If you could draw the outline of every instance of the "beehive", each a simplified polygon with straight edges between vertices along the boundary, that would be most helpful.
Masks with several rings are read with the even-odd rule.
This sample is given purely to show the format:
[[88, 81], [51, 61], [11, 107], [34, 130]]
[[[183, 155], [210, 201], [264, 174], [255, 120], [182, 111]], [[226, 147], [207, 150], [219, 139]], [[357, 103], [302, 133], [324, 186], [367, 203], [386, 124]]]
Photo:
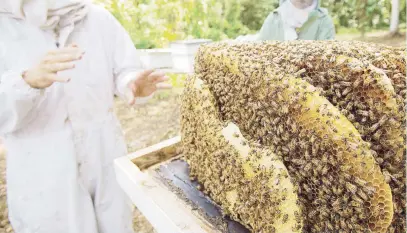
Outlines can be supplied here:
[[361, 60], [366, 61], [381, 69], [385, 70], [388, 76], [392, 81], [392, 83], [396, 91], [396, 93], [402, 95], [405, 99], [406, 81], [405, 77], [406, 73], [406, 48], [397, 48], [389, 46], [378, 44], [364, 42], [358, 41], [322, 41], [318, 43], [321, 44], [321, 47], [334, 50], [336, 54], [341, 55], [347, 55]]
[[194, 76], [189, 79], [183, 98], [182, 113], [182, 128], [184, 148], [184, 153], [190, 165], [192, 176], [196, 176], [203, 186], [204, 190], [218, 203], [222, 205], [224, 210], [234, 218], [239, 220], [255, 232], [285, 233], [290, 232], [302, 232], [302, 220], [299, 206], [297, 204], [297, 193], [285, 167], [281, 159], [274, 154], [268, 149], [259, 147], [248, 141], [242, 136], [238, 127], [232, 123], [223, 123], [220, 119], [214, 98], [207, 88], [203, 85], [201, 80]]
[[[267, 67], [275, 69], [282, 69], [282, 73], [297, 74], [315, 86], [322, 88], [322, 94], [344, 114], [356, 127], [365, 141], [372, 143], [373, 155], [386, 176], [386, 181], [390, 183], [393, 191], [395, 215], [394, 225], [399, 225], [399, 232], [405, 228], [405, 176], [405, 131], [405, 120], [404, 101], [400, 101], [396, 98], [394, 90], [390, 80], [384, 72], [371, 64], [370, 62], [377, 64], [381, 61], [387, 61], [387, 67], [393, 70], [390, 74], [401, 71], [405, 73], [405, 66], [403, 67], [401, 62], [397, 63], [396, 60], [402, 61], [401, 56], [396, 56], [397, 52], [389, 49], [360, 42], [315, 41], [294, 41], [285, 43], [277, 42], [272, 42], [261, 44], [244, 44], [244, 46], [236, 46], [229, 48], [234, 52], [238, 53], [242, 58], [242, 62], [247, 63], [256, 59], [260, 62], [267, 63]], [[359, 57], [361, 60], [349, 56]], [[388, 52], [393, 51], [393, 55]]]
[[[250, 49], [246, 44], [244, 49], [238, 52], [243, 56], [252, 57], [253, 52], [257, 48], [260, 59], [272, 61], [268, 67], [283, 68], [286, 73], [294, 74], [300, 72], [301, 77], [315, 86], [323, 89], [322, 94], [333, 104], [341, 110], [344, 114], [356, 127], [366, 141], [371, 142], [378, 147], [377, 153], [381, 155], [388, 153], [393, 153], [392, 157], [399, 163], [403, 160], [402, 155], [404, 151], [403, 131], [400, 126], [401, 120], [393, 87], [390, 81], [383, 71], [369, 64], [365, 64], [358, 60], [349, 56], [339, 55], [331, 49], [327, 51], [328, 46], [318, 46], [314, 44], [316, 42], [302, 41], [297, 41], [288, 43], [268, 43], [263, 46], [258, 46], [252, 45]], [[382, 130], [384, 128], [388, 129], [386, 131]], [[337, 46], [337, 43], [331, 42]]]
[[[377, 44], [353, 41], [345, 41], [332, 43], [326, 42], [320, 42], [325, 46], [327, 46], [335, 51], [336, 54], [346, 54], [372, 64], [375, 66], [384, 70], [391, 81], [397, 95], [398, 109], [397, 113], [398, 117], [396, 118], [400, 123], [400, 129], [406, 129], [406, 95], [407, 91], [406, 82], [406, 48], [396, 48]], [[407, 232], [406, 221], [406, 178], [406, 167], [404, 162], [389, 161], [390, 169], [386, 167], [385, 163], [380, 164], [385, 175], [386, 173], [386, 179], [390, 184], [393, 192], [395, 216], [392, 225], [389, 229], [389, 232]], [[406, 151], [404, 147], [401, 161], [406, 161]], [[406, 137], [404, 130], [402, 130], [403, 134], [403, 145], [405, 145]], [[387, 162], [388, 159], [384, 159], [383, 162]]]
[[406, 97], [406, 77], [405, 79], [406, 71], [406, 48], [396, 48], [388, 46], [377, 44], [362, 42], [342, 42], [347, 48], [350, 53], [357, 58], [365, 60], [371, 63], [377, 67], [382, 69], [386, 71], [397, 93], [405, 99]]
[[[364, 78], [363, 73], [371, 76], [375, 75], [376, 80], [380, 79], [385, 80], [389, 77], [397, 95], [396, 97], [391, 98], [392, 88], [387, 85], [388, 81], [378, 81], [376, 87], [369, 87], [369, 85], [362, 85], [362, 96], [365, 101], [352, 97], [352, 101], [360, 103], [362, 108], [355, 108], [349, 112], [344, 107], [337, 104], [338, 102], [331, 97], [336, 95], [334, 89], [341, 80], [334, 79], [331, 88], [324, 87], [325, 91], [330, 89], [331, 93], [324, 93], [332, 96], [327, 98], [342, 110], [348, 113], [347, 117], [355, 124], [365, 140], [372, 143], [377, 156], [376, 160], [380, 165], [393, 191], [395, 216], [392, 228], [397, 232], [406, 232], [405, 210], [406, 202], [405, 195], [406, 191], [405, 168], [406, 153], [405, 146], [405, 121], [406, 79], [405, 49], [397, 49], [386, 46], [369, 43], [353, 41], [324, 41], [314, 42], [298, 41], [292, 42], [288, 48], [282, 44], [278, 44], [280, 48], [284, 48], [285, 63], [289, 63], [290, 57], [294, 58], [303, 55], [302, 59], [292, 62], [298, 67], [302, 67], [308, 70], [312, 70], [313, 66], [319, 65], [322, 69], [315, 69], [316, 73], [323, 73], [328, 70], [340, 78], [359, 74], [351, 71], [362, 68], [364, 71], [359, 78]], [[343, 55], [356, 58], [342, 64], [333, 68], [326, 60]], [[397, 101], [397, 107], [385, 108], [379, 108], [385, 99], [393, 99]], [[388, 90], [387, 98], [377, 99], [378, 88]], [[358, 112], [363, 113], [364, 110], [373, 113], [364, 121], [363, 116], [358, 118]], [[371, 64], [386, 71], [386, 75], [382, 75], [374, 67], [370, 68]], [[324, 57], [326, 61], [309, 58], [307, 55], [315, 57]], [[309, 81], [314, 85], [313, 78]], [[345, 86], [339, 93], [346, 90]], [[374, 93], [370, 99], [369, 93]], [[310, 77], [316, 77], [312, 73]], [[338, 100], [347, 99], [342, 97]], [[350, 113], [357, 118], [351, 117]], [[364, 64], [360, 64], [363, 60]]]
[[[271, 61], [258, 54], [261, 49], [253, 49], [244, 45], [228, 46], [224, 43], [205, 47], [200, 50], [197, 60], [196, 72], [207, 82], [217, 101], [223, 119], [235, 122], [249, 140], [257, 140], [264, 145], [273, 145], [276, 154], [283, 157], [285, 165], [299, 187], [299, 199], [303, 209], [304, 232], [349, 232], [353, 231], [360, 232], [370, 229], [374, 232], [385, 232], [392, 220], [393, 212], [391, 191], [374, 159], [367, 143], [363, 141], [354, 126], [326, 99], [322, 97], [314, 87], [302, 79], [283, 75], [285, 71], [273, 66]], [[265, 49], [264, 44], [256, 45]], [[244, 53], [249, 50], [253, 53]]]

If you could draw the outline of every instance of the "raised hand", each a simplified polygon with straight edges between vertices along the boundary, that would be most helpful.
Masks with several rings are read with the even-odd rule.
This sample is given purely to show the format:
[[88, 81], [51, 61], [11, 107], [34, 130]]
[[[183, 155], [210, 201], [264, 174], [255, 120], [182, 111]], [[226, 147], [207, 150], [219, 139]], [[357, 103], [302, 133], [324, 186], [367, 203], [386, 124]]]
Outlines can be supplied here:
[[170, 84], [164, 83], [165, 81], [169, 80], [169, 77], [165, 75], [165, 73], [152, 70], [148, 70], [141, 72], [136, 79], [136, 80], [130, 83], [129, 86], [131, 88], [132, 92], [133, 95], [131, 100], [130, 101], [131, 106], [135, 103], [135, 99], [138, 97], [144, 97], [149, 96], [156, 91], [160, 89], [169, 89], [172, 87]]
[[32, 88], [42, 89], [50, 87], [53, 83], [58, 82], [66, 83], [70, 81], [70, 78], [66, 77], [59, 77], [58, 72], [67, 70], [72, 69], [75, 67], [74, 61], [80, 60], [85, 53], [75, 45], [71, 45], [71, 46], [64, 48], [53, 50], [47, 53], [38, 65], [28, 70], [23, 73], [23, 78]]

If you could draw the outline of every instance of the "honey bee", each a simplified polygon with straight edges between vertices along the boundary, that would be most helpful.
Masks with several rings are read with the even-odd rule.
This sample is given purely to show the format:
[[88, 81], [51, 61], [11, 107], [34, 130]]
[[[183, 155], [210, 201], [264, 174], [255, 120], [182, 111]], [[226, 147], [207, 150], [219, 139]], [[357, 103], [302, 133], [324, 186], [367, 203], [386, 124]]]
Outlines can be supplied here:
[[375, 131], [377, 132], [373, 134], [373, 139], [378, 140], [379, 140], [382, 134], [381, 130], [377, 130], [379, 131]]
[[294, 159], [290, 161], [293, 161], [291, 162], [297, 165], [304, 165], [305, 163], [305, 161], [300, 159]]
[[286, 222], [287, 222], [289, 217], [288, 214], [284, 214], [282, 221], [284, 225]]
[[362, 79], [360, 78], [356, 79], [353, 83], [353, 87], [356, 88], [362, 83]]
[[341, 219], [340, 221], [340, 225], [341, 229], [346, 230], [347, 229], [347, 225], [344, 219]]
[[343, 193], [343, 189], [339, 187], [338, 187], [334, 189], [333, 190], [334, 194], [337, 195], [341, 195]]
[[385, 169], [383, 169], [382, 172], [384, 176], [385, 180], [386, 183], [390, 183], [392, 179], [392, 178], [389, 172]]
[[312, 191], [310, 187], [306, 184], [304, 184], [302, 185], [306, 192], [311, 193]]
[[308, 216], [311, 220], [312, 219], [318, 214], [318, 210], [314, 209], [313, 208], [310, 212], [309, 210]]
[[[312, 166], [312, 164], [311, 163], [307, 163], [304, 167], [304, 169], [303, 167], [304, 171], [309, 172], [311, 170]], [[304, 162], [305, 164], [305, 161]]]
[[330, 222], [326, 222], [325, 224], [327, 229], [330, 231], [328, 232], [333, 232], [335, 230], [333, 226]]

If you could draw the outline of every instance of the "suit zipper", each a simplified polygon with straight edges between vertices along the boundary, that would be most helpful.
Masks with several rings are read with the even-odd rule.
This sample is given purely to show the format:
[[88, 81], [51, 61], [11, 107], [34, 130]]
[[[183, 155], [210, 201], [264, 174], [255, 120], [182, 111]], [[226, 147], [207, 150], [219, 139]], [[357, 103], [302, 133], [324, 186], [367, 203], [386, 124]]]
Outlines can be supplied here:
[[56, 29], [54, 29], [53, 33], [54, 31], [55, 44], [58, 49], [60, 46], [60, 44], [58, 40], [59, 38], [59, 36]]

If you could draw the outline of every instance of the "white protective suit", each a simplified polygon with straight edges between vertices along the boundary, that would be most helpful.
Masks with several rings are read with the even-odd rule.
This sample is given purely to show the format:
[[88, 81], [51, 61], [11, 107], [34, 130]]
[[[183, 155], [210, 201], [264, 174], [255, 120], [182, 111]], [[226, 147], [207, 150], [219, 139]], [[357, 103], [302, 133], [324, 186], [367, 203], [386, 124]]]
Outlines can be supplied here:
[[298, 37], [298, 33], [296, 32], [296, 28], [300, 28], [308, 19], [309, 15], [312, 11], [316, 9], [318, 3], [317, 0], [313, 0], [312, 4], [306, 8], [304, 9], [300, 9], [294, 6], [291, 0], [287, 0], [289, 1], [279, 1], [282, 2], [279, 8], [279, 10], [283, 24], [284, 30], [284, 37], [286, 41], [296, 40]]
[[[7, 179], [9, 218], [16, 233], [132, 233], [132, 206], [116, 182], [113, 165], [113, 159], [126, 155], [126, 147], [120, 126], [113, 112], [114, 93], [124, 96], [128, 91], [127, 84], [135, 78], [141, 67], [135, 48], [128, 34], [112, 15], [104, 9], [94, 5], [80, 6], [71, 17], [61, 17], [66, 14], [65, 7], [72, 7], [71, 3], [82, 2], [77, 0], [59, 0], [57, 8], [62, 9], [57, 15], [41, 17], [41, 7], [51, 7], [37, 2], [48, 2], [44, 0], [29, 0], [36, 8], [23, 8], [23, 14], [9, 13], [14, 9], [20, 9], [21, 0], [0, 0], [0, 136], [4, 136], [4, 142], [8, 151], [7, 162]], [[72, 70], [60, 72], [60, 76], [72, 78], [69, 83], [54, 83], [51, 87], [41, 90], [31, 88], [21, 77], [22, 71], [35, 66], [48, 51], [56, 49], [56, 40], [54, 29], [60, 30], [61, 36], [59, 40], [61, 47], [69, 43], [75, 43], [86, 52], [82, 60], [76, 62], [76, 67]], [[145, 102], [150, 97], [138, 99], [138, 103]], [[30, 15], [34, 15], [37, 20], [30, 21]], [[7, 11], [7, 2], [13, 9]]]

